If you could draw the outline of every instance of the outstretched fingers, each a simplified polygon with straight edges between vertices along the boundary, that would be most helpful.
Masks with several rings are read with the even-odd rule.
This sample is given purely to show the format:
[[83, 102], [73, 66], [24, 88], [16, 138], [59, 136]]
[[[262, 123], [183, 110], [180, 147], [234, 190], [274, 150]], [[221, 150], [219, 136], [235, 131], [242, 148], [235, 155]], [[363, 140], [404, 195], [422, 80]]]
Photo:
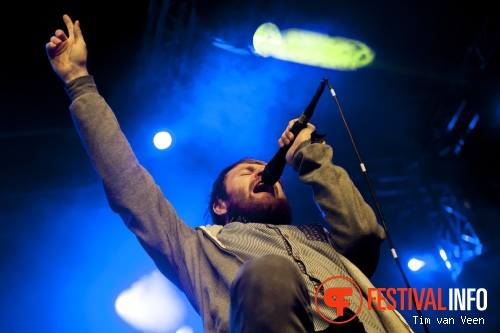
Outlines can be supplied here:
[[74, 24], [73, 31], [76, 44], [77, 43], [85, 41], [83, 39], [83, 37], [82, 32], [80, 27], [80, 23], [77, 19]]
[[66, 14], [63, 15], [63, 20], [66, 25], [68, 31], [69, 37], [70, 38], [74, 37], [74, 25], [70, 17]]

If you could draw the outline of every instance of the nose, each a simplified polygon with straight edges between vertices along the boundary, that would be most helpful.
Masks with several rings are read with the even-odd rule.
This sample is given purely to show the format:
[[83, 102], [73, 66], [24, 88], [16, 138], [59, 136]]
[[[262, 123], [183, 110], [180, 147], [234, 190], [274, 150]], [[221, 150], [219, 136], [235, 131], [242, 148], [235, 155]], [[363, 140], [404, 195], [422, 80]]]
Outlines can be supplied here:
[[259, 166], [255, 171], [257, 176], [259, 177], [263, 177], [262, 176], [264, 170], [264, 166]]

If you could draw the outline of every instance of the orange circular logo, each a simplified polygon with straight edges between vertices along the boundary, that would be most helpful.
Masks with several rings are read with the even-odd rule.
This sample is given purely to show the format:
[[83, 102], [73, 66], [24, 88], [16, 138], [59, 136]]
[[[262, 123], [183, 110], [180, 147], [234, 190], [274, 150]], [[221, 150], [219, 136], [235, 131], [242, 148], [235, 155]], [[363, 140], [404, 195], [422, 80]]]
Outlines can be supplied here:
[[[361, 290], [357, 284], [351, 279], [343, 276], [333, 276], [321, 282], [323, 283], [317, 288], [314, 300], [315, 302], [316, 309], [322, 318], [331, 323], [336, 324], [344, 324], [352, 320], [357, 317], [361, 310], [362, 306], [362, 296]], [[335, 321], [326, 317], [321, 311], [318, 304], [318, 296], [321, 289], [326, 283], [335, 279], [342, 279], [346, 280], [356, 287], [359, 293], [360, 297], [359, 307], [354, 316], [344, 321]], [[338, 316], [343, 316], [344, 308], [348, 308], [350, 305], [350, 301], [344, 297], [348, 296], [352, 296], [353, 288], [344, 287], [339, 288], [329, 288], [325, 290], [324, 297], [324, 301], [325, 305], [331, 308], [335, 308], [336, 312]]]

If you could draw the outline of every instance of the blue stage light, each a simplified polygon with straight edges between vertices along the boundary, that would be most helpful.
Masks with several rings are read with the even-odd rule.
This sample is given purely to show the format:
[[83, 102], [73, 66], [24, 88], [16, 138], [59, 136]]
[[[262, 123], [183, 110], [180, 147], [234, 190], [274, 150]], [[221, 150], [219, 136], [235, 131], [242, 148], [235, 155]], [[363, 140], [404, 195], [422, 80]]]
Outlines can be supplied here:
[[154, 137], [153, 141], [156, 148], [160, 150], [163, 150], [167, 148], [171, 145], [172, 141], [172, 137], [171, 136], [168, 132], [164, 131], [159, 131]]
[[408, 268], [409, 266], [410, 270], [415, 271], [413, 272], [417, 271], [427, 264], [423, 261], [415, 258], [412, 258], [408, 263]]

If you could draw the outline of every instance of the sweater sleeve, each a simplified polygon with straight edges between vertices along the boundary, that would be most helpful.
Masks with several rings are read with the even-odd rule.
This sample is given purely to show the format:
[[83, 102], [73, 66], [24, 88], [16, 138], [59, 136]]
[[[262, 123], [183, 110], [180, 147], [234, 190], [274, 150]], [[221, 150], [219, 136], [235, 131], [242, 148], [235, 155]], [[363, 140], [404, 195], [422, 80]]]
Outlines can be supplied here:
[[329, 145], [305, 141], [298, 148], [294, 155], [293, 162], [293, 169], [298, 172], [300, 180], [312, 187], [315, 202], [321, 211], [325, 220], [330, 227], [330, 234], [334, 248], [351, 261], [369, 277], [373, 274], [377, 266], [380, 254], [380, 245], [385, 238], [385, 233], [383, 229], [378, 223], [373, 210], [365, 201], [345, 170], [332, 163], [333, 151]]
[[159, 269], [174, 283], [178, 284], [179, 266], [184, 263], [185, 257], [195, 253], [197, 244], [194, 240], [196, 231], [181, 220], [172, 206], [164, 196], [161, 190], [152, 177], [140, 164], [121, 130], [114, 114], [102, 96], [100, 96], [92, 76], [85, 76], [68, 83], [65, 88], [71, 99], [70, 111], [77, 130], [92, 162], [102, 182], [109, 205], [114, 212], [119, 214], [126, 225], [138, 238], [141, 244], [155, 261]]

